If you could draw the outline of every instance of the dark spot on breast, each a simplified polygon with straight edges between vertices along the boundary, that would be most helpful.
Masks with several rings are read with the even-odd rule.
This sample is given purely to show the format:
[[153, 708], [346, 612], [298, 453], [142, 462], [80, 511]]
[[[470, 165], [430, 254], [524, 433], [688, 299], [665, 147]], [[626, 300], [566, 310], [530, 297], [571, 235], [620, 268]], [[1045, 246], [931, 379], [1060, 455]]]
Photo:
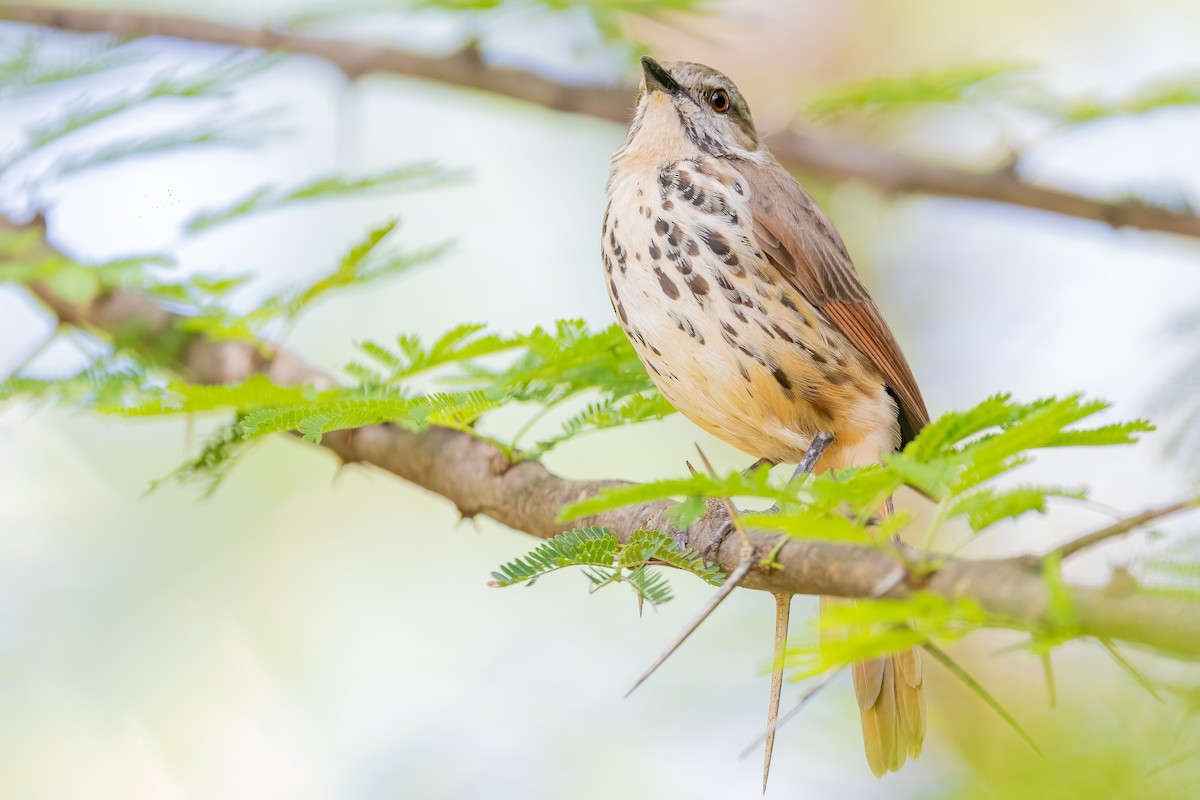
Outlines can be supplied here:
[[738, 363], [739, 372], [745, 380], [749, 382], [752, 379], [746, 366], [739, 360]]
[[628, 319], [626, 311], [623, 306], [623, 304], [618, 300], [616, 304], [617, 311], [619, 316], [624, 323], [628, 324]]
[[611, 260], [606, 251], [602, 251], [603, 262], [607, 273], [611, 274], [613, 270], [613, 265]]
[[655, 230], [658, 235], [666, 235], [671, 227], [670, 223], [661, 218], [655, 219]]
[[693, 237], [687, 237], [684, 243], [684, 249], [689, 256], [695, 256], [699, 254], [699, 246]]
[[643, 195], [643, 191], [640, 187], [636, 193], [638, 197], [642, 197]]
[[767, 334], [769, 338], [773, 339], [776, 338], [775, 335], [770, 328], [769, 328], [760, 320], [756, 320], [756, 324]]
[[753, 359], [761, 365], [766, 366], [767, 363], [763, 356], [754, 350], [739, 341], [736, 344], [737, 348], [746, 355]]
[[659, 281], [662, 290], [670, 299], [677, 299], [679, 296], [679, 290], [673, 281], [670, 280], [660, 268], [655, 267], [654, 271]]
[[681, 234], [677, 225], [671, 225], [671, 229], [667, 236], [667, 242], [670, 247], [674, 248], [678, 248]]
[[748, 319], [741, 310], [736, 307], [732, 309], [734, 314], [736, 318], [744, 324], [748, 323]]
[[699, 296], [703, 296], [707, 295], [709, 291], [709, 287], [708, 283], [703, 276], [697, 274], [684, 278], [688, 286], [694, 295]]
[[783, 329], [778, 323], [772, 323], [773, 330], [785, 341], [791, 343], [796, 343], [796, 340]]
[[728, 243], [724, 236], [718, 232], [703, 227], [700, 232], [701, 237], [712, 252], [722, 258], [730, 254], [730, 248]]
[[743, 185], [739, 182], [734, 183], [734, 190], [737, 194], [742, 195], [744, 194], [744, 190]]
[[722, 321], [721, 324], [722, 328], [729, 334], [734, 337], [739, 336], [735, 328], [726, 322]]
[[644, 212], [644, 206], [640, 205], [639, 205], [638, 209], [638, 213], [641, 214]]
[[672, 200], [664, 200], [662, 204], [663, 210], [668, 211], [672, 210], [674, 206]]
[[661, 257], [661, 252], [656, 244], [652, 239], [649, 244], [648, 251], [650, 256], [653, 260], [657, 260]]
[[609, 243], [617, 261], [617, 265], [623, 274], [626, 270], [626, 252], [622, 244], [617, 241], [615, 237], [616, 222], [614, 220], [614, 230], [609, 232]]
[[788, 292], [785, 291], [781, 293], [780, 301], [783, 306], [793, 311], [798, 311], [797, 307], [790, 297]]
[[653, 344], [648, 344], [649, 347], [654, 354], [657, 355], [661, 356], [662, 355], [661, 351], [656, 348]]
[[792, 388], [792, 384], [785, 372], [779, 367], [777, 367], [773, 370], [772, 375], [785, 391], [790, 391]]
[[679, 330], [684, 332], [690, 337], [696, 340], [698, 343], [703, 345], [705, 342], [703, 335], [696, 331], [694, 326], [690, 319], [684, 317], [676, 318], [677, 325]]

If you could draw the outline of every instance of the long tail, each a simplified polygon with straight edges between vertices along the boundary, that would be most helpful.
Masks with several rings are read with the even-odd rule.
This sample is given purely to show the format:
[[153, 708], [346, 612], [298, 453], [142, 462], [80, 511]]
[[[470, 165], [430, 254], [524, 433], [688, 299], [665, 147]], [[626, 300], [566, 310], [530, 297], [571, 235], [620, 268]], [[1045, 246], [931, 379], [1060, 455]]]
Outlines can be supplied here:
[[772, 664], [771, 687], [769, 702], [767, 727], [768, 733], [765, 740], [763, 771], [763, 791], [765, 795], [770, 770], [775, 736], [774, 727], [778, 716], [783, 678], [784, 663], [792, 594], [775, 594], [776, 605], [774, 655]]
[[[901, 768], [909, 757], [914, 759], [920, 755], [926, 730], [926, 708], [920, 652], [915, 648], [884, 658], [859, 662], [851, 666], [852, 677], [861, 717], [865, 752], [870, 769], [878, 777]], [[835, 603], [852, 603], [856, 601], [822, 597], [822, 607]]]

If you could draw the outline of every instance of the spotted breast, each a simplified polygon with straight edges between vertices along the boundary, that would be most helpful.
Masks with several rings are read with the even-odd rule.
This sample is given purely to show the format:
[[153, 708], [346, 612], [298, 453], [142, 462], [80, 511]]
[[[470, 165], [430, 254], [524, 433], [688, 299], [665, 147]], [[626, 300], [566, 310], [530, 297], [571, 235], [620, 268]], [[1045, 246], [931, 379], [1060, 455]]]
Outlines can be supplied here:
[[753, 232], [749, 186], [730, 159], [702, 156], [659, 166], [646, 162], [614, 168], [603, 226], [603, 257], [610, 297], [622, 327], [666, 398], [694, 423], [752, 455], [780, 462], [798, 462], [819, 430], [833, 433], [835, 444], [822, 460], [822, 468], [870, 462], [897, 443], [896, 407], [879, 376], [841, 335], [766, 259]]

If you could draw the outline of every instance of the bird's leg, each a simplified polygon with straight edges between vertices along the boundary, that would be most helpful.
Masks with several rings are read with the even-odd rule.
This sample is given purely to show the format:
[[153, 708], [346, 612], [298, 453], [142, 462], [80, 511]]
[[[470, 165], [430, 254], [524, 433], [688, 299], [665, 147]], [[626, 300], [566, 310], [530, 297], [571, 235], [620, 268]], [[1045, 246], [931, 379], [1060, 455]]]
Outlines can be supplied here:
[[[792, 476], [789, 480], [789, 486], [792, 486], [811, 473], [833, 440], [834, 435], [818, 432], [813, 438], [808, 448], [798, 464]], [[765, 513], [773, 514], [779, 511], [779, 504], [773, 504]]]
[[771, 677], [771, 689], [768, 712], [767, 734], [765, 742], [763, 770], [763, 793], [766, 791], [772, 757], [776, 723], [780, 703], [790, 610], [792, 594], [775, 594], [776, 606], [774, 652]]
[[792, 482], [811, 473], [833, 440], [833, 435], [822, 432], [818, 432], [813, 438], [809, 447], [800, 461], [791, 479]]

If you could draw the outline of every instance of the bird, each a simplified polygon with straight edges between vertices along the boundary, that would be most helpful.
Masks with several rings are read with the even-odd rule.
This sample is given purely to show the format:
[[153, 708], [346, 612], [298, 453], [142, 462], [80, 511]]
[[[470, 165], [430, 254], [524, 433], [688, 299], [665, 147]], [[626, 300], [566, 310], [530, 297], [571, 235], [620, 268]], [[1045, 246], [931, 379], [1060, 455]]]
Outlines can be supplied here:
[[[602, 259], [609, 296], [620, 325], [659, 391], [680, 413], [708, 432], [763, 462], [798, 464], [815, 472], [874, 464], [912, 439], [930, 421], [925, 403], [907, 361], [856, 270], [845, 245], [830, 218], [771, 153], [756, 128], [745, 98], [728, 76], [702, 64], [645, 57], [641, 59], [643, 75], [627, 137], [612, 158], [602, 230]], [[925, 736], [925, 698], [919, 651], [915, 649], [851, 666], [868, 765], [878, 777], [919, 756]], [[770, 765], [790, 596], [777, 596], [776, 657], [764, 765], [764, 792]]]

